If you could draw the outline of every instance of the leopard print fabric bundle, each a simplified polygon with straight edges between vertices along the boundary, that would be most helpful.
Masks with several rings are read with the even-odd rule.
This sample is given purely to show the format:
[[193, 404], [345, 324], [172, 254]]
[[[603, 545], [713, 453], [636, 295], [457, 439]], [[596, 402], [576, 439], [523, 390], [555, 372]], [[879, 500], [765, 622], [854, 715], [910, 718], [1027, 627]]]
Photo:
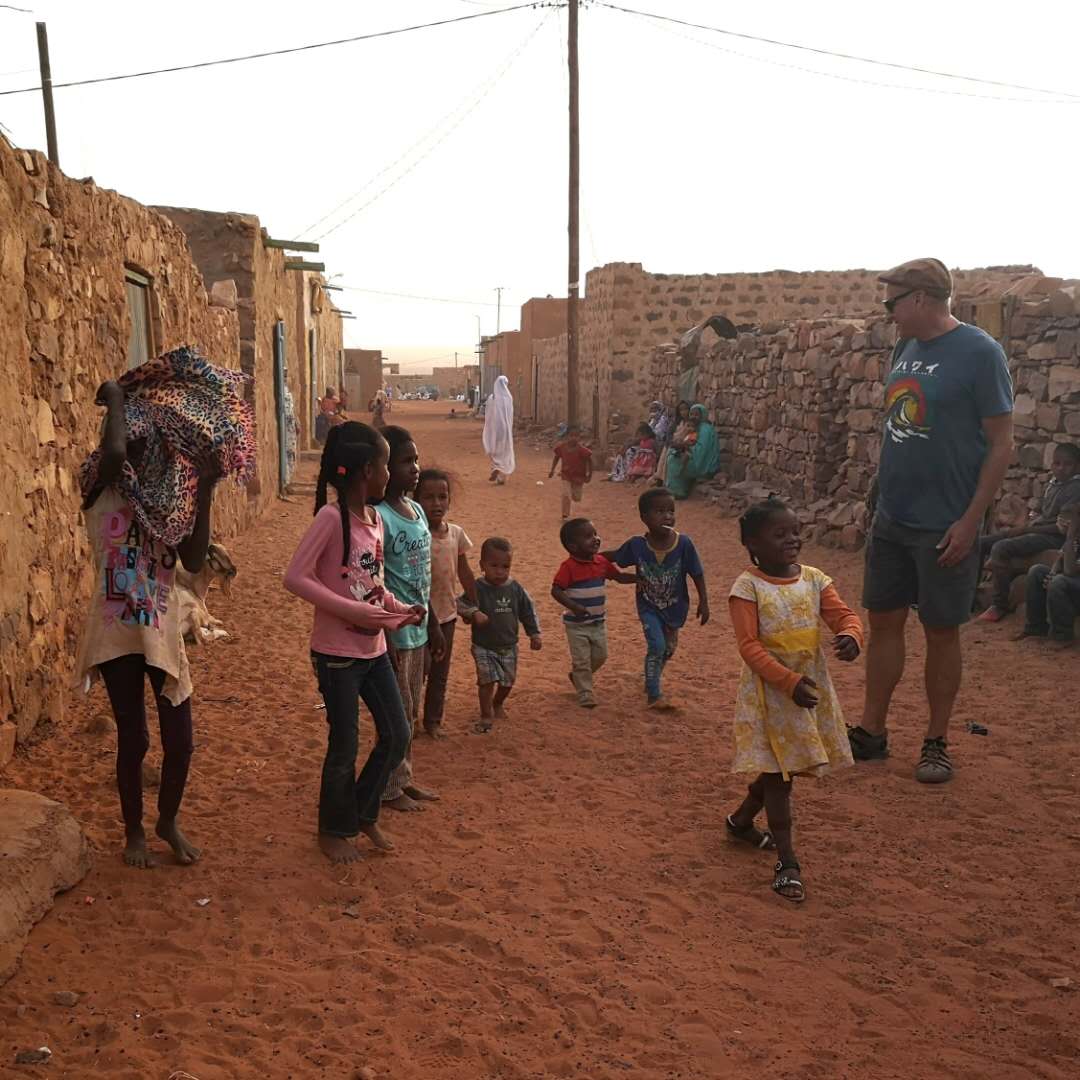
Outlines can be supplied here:
[[[251, 376], [211, 364], [192, 348], [182, 347], [130, 370], [117, 380], [123, 390], [128, 442], [145, 439], [145, 447], [135, 466], [128, 459], [115, 485], [132, 506], [138, 523], [154, 538], [174, 547], [193, 532], [198, 481], [200, 470], [213, 467], [222, 477], [233, 476], [242, 484], [254, 474], [256, 464], [253, 409], [243, 395]], [[83, 498], [96, 489], [102, 451], [98, 448], [84, 461], [80, 478]]]

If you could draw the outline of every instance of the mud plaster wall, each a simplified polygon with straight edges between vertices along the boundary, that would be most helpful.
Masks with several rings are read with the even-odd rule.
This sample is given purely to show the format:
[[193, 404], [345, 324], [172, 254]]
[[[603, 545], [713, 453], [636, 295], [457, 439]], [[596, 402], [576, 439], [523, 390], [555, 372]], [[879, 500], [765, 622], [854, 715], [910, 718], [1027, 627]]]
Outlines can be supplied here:
[[[99, 440], [102, 411], [92, 403], [99, 384], [125, 372], [130, 325], [125, 290], [125, 267], [135, 268], [151, 278], [155, 345], [160, 352], [190, 343], [220, 365], [239, 366], [238, 323], [235, 312], [210, 305], [183, 232], [163, 216], [113, 192], [67, 178], [40, 154], [15, 150], [0, 137], [0, 720], [13, 719], [21, 740], [44, 718], [58, 719], [63, 712], [84, 604], [92, 585], [89, 549], [79, 513], [78, 466]], [[255, 512], [243, 490], [224, 484], [215, 497], [214, 534], [227, 540], [245, 527]]]
[[[883, 427], [884, 385], [895, 337], [893, 326], [883, 319], [803, 321], [741, 334], [736, 341], [717, 341], [701, 360], [698, 397], [709, 406], [722, 439], [726, 471], [735, 482], [750, 479], [790, 497], [813, 529], [813, 538], [855, 549], [863, 543], [865, 525], [864, 501], [877, 468]], [[1042, 296], [999, 300], [995, 306], [979, 305], [988, 333], [996, 322], [1004, 337], [1015, 388], [1015, 451], [994, 515], [1001, 525], [1019, 524], [1040, 502], [1055, 444], [1080, 440], [1080, 299], [1050, 288]], [[680, 364], [673, 345], [656, 347], [651, 367], [651, 391], [654, 397], [673, 402]]]
[[[314, 448], [314, 420], [318, 399], [330, 385], [340, 390], [343, 361], [343, 324], [333, 305], [330, 294], [322, 288], [324, 280], [320, 273], [285, 271], [290, 275], [302, 280], [297, 289], [297, 316], [294, 324], [297, 330], [296, 355], [295, 378], [300, 384], [300, 396], [293, 395], [300, 424], [300, 448]], [[366, 407], [366, 400], [362, 402], [349, 400], [350, 415], [356, 414]]]

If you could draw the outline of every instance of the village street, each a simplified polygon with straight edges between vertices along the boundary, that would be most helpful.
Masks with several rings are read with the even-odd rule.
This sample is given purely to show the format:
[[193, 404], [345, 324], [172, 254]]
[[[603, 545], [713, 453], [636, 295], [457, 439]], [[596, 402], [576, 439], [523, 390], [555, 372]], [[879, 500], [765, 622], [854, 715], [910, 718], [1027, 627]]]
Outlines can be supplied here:
[[[630, 588], [609, 587], [611, 661], [598, 678], [599, 709], [583, 712], [570, 693], [566, 644], [548, 588], [560, 560], [558, 483], [546, 482], [549, 446], [520, 436], [518, 471], [504, 488], [489, 486], [476, 422], [447, 422], [444, 404], [402, 403], [391, 418], [413, 430], [423, 463], [447, 466], [459, 479], [451, 515], [475, 540], [502, 533], [516, 543], [513, 572], [536, 600], [544, 632], [543, 653], [524, 652], [508, 719], [488, 737], [473, 735], [474, 673], [463, 634], [451, 678], [447, 741], [417, 743], [416, 776], [443, 796], [423, 814], [385, 816], [398, 850], [344, 870], [329, 866], [315, 848], [314, 811], [326, 730], [306, 652], [311, 610], [282, 589], [281, 574], [312, 513], [307, 497], [279, 504], [228, 547], [239, 570], [231, 601], [214, 592], [209, 602], [236, 640], [192, 651], [197, 750], [183, 814], [205, 857], [194, 868], [125, 869], [113, 771], [114, 731], [100, 687], [58, 727], [42, 726], [9, 767], [4, 782], [65, 802], [92, 840], [94, 869], [34, 930], [18, 971], [0, 995], [0, 1073], [31, 1075], [9, 1065], [19, 1048], [51, 1047], [50, 1077], [227, 1080], [246, 1077], [533, 1078], [859, 1077], [1063, 1078], [1076, 1075], [1076, 994], [1050, 980], [1080, 981], [1080, 926], [1077, 919], [1075, 705], [1056, 689], [1057, 658], [1005, 643], [1013, 625], [965, 630], [968, 672], [952, 742], [957, 779], [938, 790], [914, 783], [911, 773], [923, 726], [919, 643], [894, 710], [892, 759], [795, 786], [796, 832], [809, 898], [800, 909], [772, 894], [770, 856], [729, 845], [722, 821], [742, 796], [742, 782], [729, 773], [731, 707], [740, 664], [726, 612], [727, 588], [746, 563], [735, 525], [699, 500], [680, 505], [679, 527], [695, 539], [705, 564], [715, 614], [707, 628], [688, 625], [666, 679], [683, 711], [668, 718], [643, 711], [641, 635]], [[583, 506], [611, 547], [638, 530], [635, 490], [594, 481]], [[808, 547], [802, 558], [834, 575], [849, 603], [859, 603], [860, 557]], [[848, 718], [858, 717], [864, 670], [860, 664], [833, 668]], [[53, 1003], [60, 990], [80, 995], [74, 1008]], [[966, 733], [970, 719], [989, 726], [988, 738]]]

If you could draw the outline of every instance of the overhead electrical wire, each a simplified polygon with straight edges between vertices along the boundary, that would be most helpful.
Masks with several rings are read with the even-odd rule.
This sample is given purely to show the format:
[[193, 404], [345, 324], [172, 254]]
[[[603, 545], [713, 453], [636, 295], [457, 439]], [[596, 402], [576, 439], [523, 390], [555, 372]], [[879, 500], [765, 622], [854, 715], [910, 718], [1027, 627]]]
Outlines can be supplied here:
[[[90, 85], [205, 68], [297, 53], [357, 42], [389, 37], [416, 31], [454, 24], [522, 10], [556, 6], [557, 0], [531, 0], [527, 2], [492, 10], [484, 10], [431, 22], [310, 44], [157, 69], [78, 80], [52, 83], [53, 89]], [[41, 91], [42, 87], [38, 86], [0, 91], [0, 97]]]
[[447, 139], [482, 103], [511, 68], [515, 59], [537, 34], [550, 16], [546, 13], [530, 34], [464, 113], [459, 116], [454, 123], [445, 129], [437, 140], [406, 169], [348, 215], [331, 227], [316, 235], [315, 240], [321, 241], [353, 220], [409, 175]]
[[[371, 177], [358, 189], [344, 199], [333, 208], [298, 234], [300, 238], [311, 232], [360, 196], [378, 180], [392, 170], [443, 128], [471, 99], [467, 96], [451, 110], [443, 116], [427, 131], [397, 158]], [[503, 65], [491, 76], [480, 84], [478, 95], [467, 106], [462, 119], [475, 109], [488, 93], [504, 75], [517, 57], [526, 47], [542, 26], [545, 19], [542, 19], [509, 56]]]
[[[968, 82], [993, 87], [1047, 95], [1051, 98], [1068, 99], [1070, 103], [1080, 102], [1080, 94], [989, 79], [892, 62], [735, 31], [719, 27], [696, 23], [656, 13], [626, 7], [603, 0], [592, 0], [596, 6], [658, 22], [664, 22], [692, 29], [703, 30], [743, 40], [840, 59], [915, 73], [922, 75]], [[917, 87], [904, 86], [899, 89], [922, 89]], [[824, 72], [814, 70], [814, 74], [829, 75]]]
[[394, 298], [435, 302], [471, 306], [495, 307], [499, 306], [495, 302], [459, 299], [421, 295], [341, 285], [340, 288], [344, 291], [382, 296]]

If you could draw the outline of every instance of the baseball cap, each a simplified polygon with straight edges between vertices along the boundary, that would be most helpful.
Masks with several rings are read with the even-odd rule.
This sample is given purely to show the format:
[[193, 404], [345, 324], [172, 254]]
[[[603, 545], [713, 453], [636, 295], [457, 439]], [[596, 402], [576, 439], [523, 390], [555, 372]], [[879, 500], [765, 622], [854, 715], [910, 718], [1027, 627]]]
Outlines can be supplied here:
[[934, 296], [944, 299], [951, 295], [953, 288], [952, 276], [948, 268], [939, 260], [932, 258], [922, 258], [906, 262], [880, 275], [877, 280], [880, 282], [911, 290], [922, 290]]

